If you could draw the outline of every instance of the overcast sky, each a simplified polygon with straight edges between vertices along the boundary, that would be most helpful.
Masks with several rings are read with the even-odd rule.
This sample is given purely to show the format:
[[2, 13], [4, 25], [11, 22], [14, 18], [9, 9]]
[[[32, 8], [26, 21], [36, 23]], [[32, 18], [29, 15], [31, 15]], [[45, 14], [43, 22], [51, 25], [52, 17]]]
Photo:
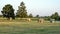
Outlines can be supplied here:
[[22, 1], [24, 2], [27, 10], [28, 14], [32, 13], [34, 16], [38, 14], [38, 15], [43, 16], [49, 16], [54, 13], [57, 12], [60, 14], [60, 0], [0, 0], [0, 13], [1, 15], [1, 11], [3, 7], [7, 4], [11, 4], [15, 10], [15, 14], [18, 9], [18, 7]]

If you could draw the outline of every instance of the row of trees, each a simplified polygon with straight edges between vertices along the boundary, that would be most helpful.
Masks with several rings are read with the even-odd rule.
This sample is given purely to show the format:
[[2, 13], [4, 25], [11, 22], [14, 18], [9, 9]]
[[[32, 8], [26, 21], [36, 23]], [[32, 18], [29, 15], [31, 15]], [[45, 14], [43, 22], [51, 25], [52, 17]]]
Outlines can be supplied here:
[[60, 16], [59, 16], [58, 12], [56, 12], [49, 17], [56, 20], [60, 20]]
[[[29, 17], [32, 18], [34, 16], [32, 14], [28, 15], [27, 16], [27, 12], [26, 7], [24, 2], [21, 2], [20, 6], [18, 6], [18, 9], [16, 15], [14, 13], [14, 9], [12, 5], [8, 4], [3, 7], [1, 13], [2, 11], [3, 17], [9, 18], [7, 19], [13, 18], [11, 19], [15, 19], [15, 17], [25, 18]], [[50, 19], [51, 18], [56, 20], [60, 20], [60, 17], [58, 13], [56, 11], [55, 13], [48, 17], [46, 17]], [[40, 15], [36, 15], [37, 19], [39, 16]]]
[[14, 9], [12, 5], [8, 4], [3, 7], [1, 13], [2, 11], [3, 17], [9, 18], [7, 19], [13, 18], [11, 19], [15, 19], [15, 16], [18, 17], [22, 18], [33, 17], [31, 13], [28, 17], [26, 7], [24, 2], [21, 2], [20, 6], [18, 6], [18, 9], [16, 15], [14, 13]]

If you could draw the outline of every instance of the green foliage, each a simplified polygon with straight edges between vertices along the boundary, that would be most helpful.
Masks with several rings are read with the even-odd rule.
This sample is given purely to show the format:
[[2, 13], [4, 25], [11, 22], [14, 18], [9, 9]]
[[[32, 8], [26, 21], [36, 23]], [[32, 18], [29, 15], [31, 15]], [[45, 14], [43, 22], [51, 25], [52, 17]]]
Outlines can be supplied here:
[[9, 19], [10, 19], [10, 17], [13, 19], [15, 19], [14, 10], [12, 6], [13, 5], [8, 4], [4, 6], [1, 12], [2, 12], [3, 16]]
[[39, 18], [39, 15], [36, 15], [36, 18]]
[[29, 17], [32, 18], [34, 16], [31, 14], [29, 14]]
[[22, 18], [26, 18], [27, 16], [26, 6], [25, 6], [24, 2], [21, 2], [20, 6], [19, 6], [17, 11], [16, 16]]
[[51, 18], [57, 20], [59, 19], [59, 16], [57, 12], [53, 13], [55, 14], [52, 14]]

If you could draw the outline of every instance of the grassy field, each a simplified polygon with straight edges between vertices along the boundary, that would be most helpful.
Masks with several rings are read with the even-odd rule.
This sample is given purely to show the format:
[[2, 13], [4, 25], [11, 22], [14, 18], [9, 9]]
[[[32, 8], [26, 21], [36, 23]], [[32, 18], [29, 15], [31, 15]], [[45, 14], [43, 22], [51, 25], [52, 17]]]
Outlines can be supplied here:
[[49, 23], [47, 22], [43, 23], [39, 23], [35, 21], [27, 22], [14, 21], [4, 21], [2, 22], [1, 20], [0, 25], [0, 34], [60, 34], [60, 23]]

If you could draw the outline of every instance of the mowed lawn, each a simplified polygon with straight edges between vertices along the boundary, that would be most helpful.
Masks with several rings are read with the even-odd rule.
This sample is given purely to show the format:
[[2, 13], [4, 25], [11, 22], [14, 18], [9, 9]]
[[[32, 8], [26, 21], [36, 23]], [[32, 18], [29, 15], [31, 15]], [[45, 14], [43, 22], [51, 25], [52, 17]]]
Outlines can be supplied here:
[[2, 21], [4, 22], [0, 22], [0, 34], [60, 34], [60, 23], [51, 23], [47, 22], [43, 23], [39, 23], [35, 21], [27, 22], [14, 21]]

